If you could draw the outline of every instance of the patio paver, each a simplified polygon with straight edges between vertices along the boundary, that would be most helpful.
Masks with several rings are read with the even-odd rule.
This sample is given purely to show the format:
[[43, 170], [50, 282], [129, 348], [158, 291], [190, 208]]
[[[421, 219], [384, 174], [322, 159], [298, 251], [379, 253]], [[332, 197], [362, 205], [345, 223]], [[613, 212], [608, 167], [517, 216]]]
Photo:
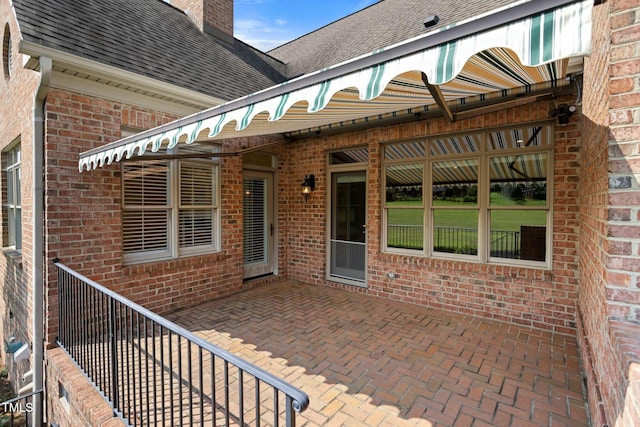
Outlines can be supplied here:
[[284, 280], [220, 300], [213, 301], [167, 316], [172, 320], [217, 345], [231, 351], [300, 388], [310, 396], [310, 407], [298, 417], [298, 425], [373, 426], [588, 426], [576, 342], [575, 338], [481, 318], [395, 302], [338, 289]]

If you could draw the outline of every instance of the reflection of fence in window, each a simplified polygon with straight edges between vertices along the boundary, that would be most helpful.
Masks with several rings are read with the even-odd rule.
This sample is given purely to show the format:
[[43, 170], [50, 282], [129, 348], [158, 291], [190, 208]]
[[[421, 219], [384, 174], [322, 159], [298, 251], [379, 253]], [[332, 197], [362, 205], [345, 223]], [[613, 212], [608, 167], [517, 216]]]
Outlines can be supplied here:
[[387, 247], [410, 249], [423, 249], [423, 244], [424, 240], [423, 236], [424, 228], [422, 225], [390, 225], [388, 226], [387, 243], [388, 241]]
[[434, 226], [433, 247], [435, 252], [441, 252], [471, 255], [477, 255], [478, 241], [478, 233], [476, 228], [468, 228], [452, 227]]
[[[478, 231], [474, 228], [468, 228], [435, 226], [433, 235], [434, 251], [440, 252], [473, 255], [477, 255]], [[423, 225], [388, 225], [388, 233], [387, 237], [388, 247], [408, 249], [423, 249]], [[490, 253], [492, 257], [518, 259], [520, 246], [520, 231], [491, 230]]]
[[520, 232], [516, 231], [509, 231], [491, 230], [490, 252], [490, 256], [493, 257], [517, 259], [519, 258], [520, 241]]

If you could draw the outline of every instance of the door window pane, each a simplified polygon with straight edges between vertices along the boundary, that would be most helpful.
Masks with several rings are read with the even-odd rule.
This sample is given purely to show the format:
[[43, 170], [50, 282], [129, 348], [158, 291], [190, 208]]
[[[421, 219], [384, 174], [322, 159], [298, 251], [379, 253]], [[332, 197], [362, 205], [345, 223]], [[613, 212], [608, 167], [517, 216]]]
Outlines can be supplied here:
[[329, 164], [332, 165], [344, 164], [359, 163], [368, 163], [368, 148], [358, 148], [360, 149], [355, 149], [337, 152], [329, 153]]
[[267, 243], [266, 238], [267, 234], [267, 201], [266, 197], [267, 185], [267, 180], [262, 178], [244, 178], [243, 183], [243, 245], [244, 263], [265, 262], [267, 257]]
[[243, 165], [245, 168], [251, 166], [256, 166], [261, 167], [267, 169], [273, 169], [277, 167], [276, 161], [276, 157], [272, 154], [259, 151], [255, 152], [250, 152], [243, 155]]
[[335, 192], [334, 221], [333, 234], [335, 239], [357, 242], [364, 242], [365, 237], [366, 211], [366, 183], [363, 175], [341, 175], [335, 174]]

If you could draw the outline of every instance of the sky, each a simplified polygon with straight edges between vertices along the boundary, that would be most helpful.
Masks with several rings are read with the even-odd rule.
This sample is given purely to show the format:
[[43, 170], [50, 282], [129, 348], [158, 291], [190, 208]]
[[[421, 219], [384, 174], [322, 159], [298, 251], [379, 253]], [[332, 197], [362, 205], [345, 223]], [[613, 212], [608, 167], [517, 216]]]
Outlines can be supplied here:
[[285, 43], [372, 4], [378, 0], [234, 0], [234, 36], [261, 50], [266, 51]]

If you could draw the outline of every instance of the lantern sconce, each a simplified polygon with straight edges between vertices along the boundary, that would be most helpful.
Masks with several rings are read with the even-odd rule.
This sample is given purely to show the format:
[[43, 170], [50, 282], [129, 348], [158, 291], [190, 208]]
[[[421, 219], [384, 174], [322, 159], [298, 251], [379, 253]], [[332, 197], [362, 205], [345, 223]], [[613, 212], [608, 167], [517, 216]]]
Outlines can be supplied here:
[[576, 112], [577, 108], [575, 105], [566, 106], [566, 104], [562, 104], [550, 111], [550, 117], [557, 117], [559, 125], [564, 126], [569, 123], [569, 117]]
[[312, 173], [311, 175], [305, 175], [305, 177], [301, 185], [302, 185], [302, 193], [304, 197], [305, 201], [307, 201], [311, 193], [311, 192], [315, 190], [315, 177]]

